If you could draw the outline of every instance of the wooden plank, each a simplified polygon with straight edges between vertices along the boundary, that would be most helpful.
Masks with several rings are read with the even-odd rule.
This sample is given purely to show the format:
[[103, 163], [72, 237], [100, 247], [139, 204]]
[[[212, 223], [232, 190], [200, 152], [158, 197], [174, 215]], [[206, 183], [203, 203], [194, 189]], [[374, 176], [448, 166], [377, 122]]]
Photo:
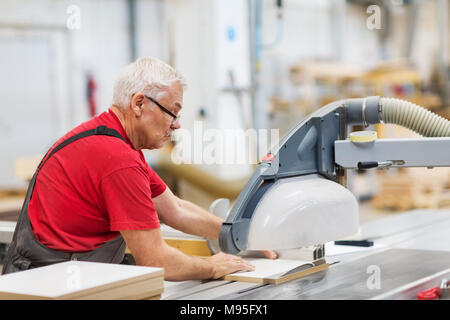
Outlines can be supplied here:
[[262, 284], [280, 284], [291, 280], [296, 279], [324, 270], [328, 269], [328, 264], [323, 260], [313, 262], [313, 261], [294, 260], [286, 259], [279, 259], [273, 260], [263, 258], [245, 259], [256, 267], [255, 271], [249, 272], [239, 272], [224, 276], [224, 280], [248, 282]]
[[22, 207], [24, 201], [24, 197], [9, 197], [5, 198], [0, 198], [0, 212], [16, 211], [20, 211]]
[[372, 205], [376, 208], [380, 209], [389, 208], [399, 210], [406, 210], [416, 208], [437, 208], [446, 203], [444, 201], [447, 190], [447, 186], [450, 180], [449, 175], [450, 172], [448, 168], [435, 168], [431, 170], [423, 168], [405, 168], [390, 172], [388, 173], [384, 172], [379, 172], [378, 179], [379, 190], [376, 196], [372, 200]]
[[320, 265], [316, 266], [290, 274], [277, 278], [270, 278], [266, 279], [266, 283], [273, 284], [279, 284], [310, 275], [320, 271], [326, 270], [330, 267], [328, 263], [325, 263]]
[[190, 255], [201, 256], [211, 256], [211, 252], [207, 244], [206, 240], [188, 239], [165, 238], [166, 243], [171, 246], [178, 249], [186, 254]]
[[[212, 254], [207, 244], [206, 240], [194, 239], [182, 239], [168, 238], [164, 238], [164, 239], [168, 245], [177, 249], [188, 255], [203, 256], [211, 256]], [[126, 251], [127, 254], [132, 254], [131, 250], [127, 246]]]
[[[72, 299], [92, 296], [91, 297], [98, 298], [101, 293], [109, 294], [109, 298], [117, 299], [130, 297], [134, 298], [133, 293], [137, 296], [144, 293], [148, 296], [152, 293], [152, 290], [163, 288], [163, 269], [158, 268], [113, 264], [76, 261], [71, 261], [52, 265], [6, 275], [0, 277], [0, 299]], [[126, 288], [128, 287], [133, 288], [131, 293]], [[139, 292], [137, 290], [145, 289], [145, 292]], [[146, 285], [148, 289], [141, 288]], [[77, 282], [73, 283], [74, 278]], [[113, 297], [117, 292], [117, 296]]]
[[32, 178], [36, 169], [43, 157], [43, 155], [36, 155], [34, 156], [24, 157], [16, 159], [15, 162], [15, 166], [14, 170], [15, 176], [21, 179], [28, 181], [30, 181]]
[[20, 211], [13, 210], [13, 211], [0, 212], [0, 221], [6, 221], [17, 222], [19, 217]]
[[161, 299], [161, 295], [159, 295], [161, 294], [157, 295], [145, 298], [146, 299], [141, 299], [144, 300], [159, 300]]
[[97, 293], [94, 295], [85, 296], [81, 296], [76, 298], [70, 298], [76, 300], [143, 300], [149, 297], [159, 296], [163, 293], [164, 289], [163, 287], [152, 289], [148, 289], [152, 287], [146, 282], [142, 281], [133, 286], [119, 287], [112, 290], [105, 291]]

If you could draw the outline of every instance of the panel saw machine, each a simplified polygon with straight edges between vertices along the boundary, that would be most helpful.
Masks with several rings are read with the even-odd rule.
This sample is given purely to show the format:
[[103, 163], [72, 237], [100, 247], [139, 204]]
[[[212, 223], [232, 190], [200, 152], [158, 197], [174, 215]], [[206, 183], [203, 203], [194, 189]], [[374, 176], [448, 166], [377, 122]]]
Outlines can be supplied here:
[[[319, 109], [306, 118], [286, 135], [272, 151], [259, 164], [232, 207], [225, 215], [226, 219], [222, 226], [218, 242], [221, 250], [228, 253], [236, 254], [249, 250], [275, 250], [279, 253], [300, 252], [300, 258], [305, 250], [313, 251], [313, 260], [325, 257], [324, 243], [357, 234], [359, 221], [358, 202], [352, 192], [346, 188], [346, 169], [393, 168], [450, 166], [450, 121], [419, 106], [403, 100], [372, 96], [366, 98], [350, 99], [333, 102]], [[348, 134], [350, 125], [366, 126], [379, 123], [388, 123], [401, 125], [425, 137], [417, 139], [377, 139], [375, 131], [361, 131]]]

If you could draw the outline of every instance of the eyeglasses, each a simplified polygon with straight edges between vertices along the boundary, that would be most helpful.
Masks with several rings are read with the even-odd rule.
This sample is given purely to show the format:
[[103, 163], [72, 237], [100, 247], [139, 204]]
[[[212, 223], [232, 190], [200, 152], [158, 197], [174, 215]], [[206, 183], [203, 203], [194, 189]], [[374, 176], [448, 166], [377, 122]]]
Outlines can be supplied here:
[[154, 103], [164, 112], [168, 114], [173, 118], [171, 123], [172, 125], [179, 121], [181, 116], [179, 114], [178, 116], [174, 114], [170, 111], [164, 107], [154, 99], [148, 96], [144, 96], [148, 99]]

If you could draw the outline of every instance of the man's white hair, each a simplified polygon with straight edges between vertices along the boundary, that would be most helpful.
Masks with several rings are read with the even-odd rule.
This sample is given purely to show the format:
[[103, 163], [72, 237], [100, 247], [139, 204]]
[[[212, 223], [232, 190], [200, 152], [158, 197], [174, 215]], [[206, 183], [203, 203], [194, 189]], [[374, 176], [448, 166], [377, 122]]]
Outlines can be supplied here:
[[148, 57], [140, 58], [124, 67], [116, 80], [114, 85], [113, 100], [113, 104], [123, 109], [128, 106], [133, 95], [138, 92], [141, 92], [157, 100], [167, 93], [167, 87], [171, 86], [174, 82], [179, 82], [182, 87], [186, 88], [186, 81], [184, 77], [172, 67], [160, 60]]

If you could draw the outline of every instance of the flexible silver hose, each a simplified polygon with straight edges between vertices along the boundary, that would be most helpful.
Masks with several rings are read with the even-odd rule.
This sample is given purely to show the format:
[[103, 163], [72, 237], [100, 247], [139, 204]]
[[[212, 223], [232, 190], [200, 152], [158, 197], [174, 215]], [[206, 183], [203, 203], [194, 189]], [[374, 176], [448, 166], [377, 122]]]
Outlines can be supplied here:
[[407, 101], [393, 98], [380, 98], [381, 112], [380, 118], [385, 123], [390, 123], [400, 125], [426, 137], [450, 137], [450, 121], [422, 107]]

